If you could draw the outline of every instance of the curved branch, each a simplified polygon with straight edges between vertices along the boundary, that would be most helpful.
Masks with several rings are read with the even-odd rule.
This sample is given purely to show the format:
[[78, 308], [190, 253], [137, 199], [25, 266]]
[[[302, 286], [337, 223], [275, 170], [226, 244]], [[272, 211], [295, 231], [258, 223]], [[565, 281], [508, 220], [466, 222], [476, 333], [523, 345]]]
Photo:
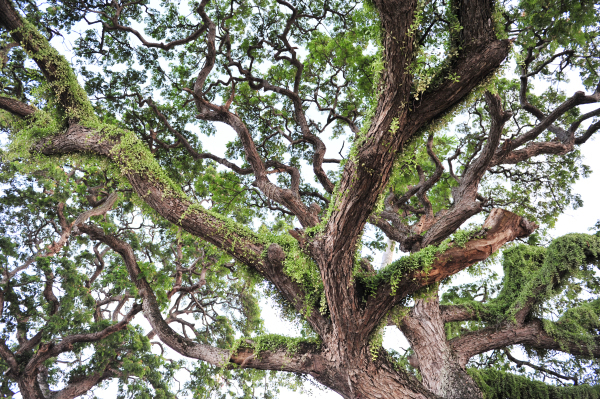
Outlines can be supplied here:
[[[192, 92], [198, 112], [197, 118], [210, 121], [216, 121], [225, 123], [232, 127], [237, 134], [244, 148], [247, 161], [251, 166], [256, 178], [254, 185], [260, 189], [268, 198], [287, 207], [293, 214], [297, 216], [301, 224], [306, 227], [315, 226], [319, 222], [317, 216], [310, 212], [309, 208], [302, 203], [297, 190], [299, 183], [295, 176], [299, 176], [299, 172], [292, 173], [292, 179], [294, 183], [291, 189], [282, 189], [268, 180], [266, 166], [259, 154], [251, 134], [243, 121], [237, 114], [230, 112], [227, 104], [223, 106], [217, 106], [206, 101], [203, 97], [202, 89], [207, 78], [215, 64], [216, 54], [215, 42], [216, 38], [216, 26], [204, 11], [200, 9], [201, 16], [209, 28], [209, 33], [207, 41], [208, 51], [206, 63], [198, 75]], [[286, 167], [289, 171], [290, 167]]]
[[66, 59], [50, 46], [46, 38], [37, 31], [29, 22], [23, 21], [10, 0], [0, 0], [0, 25], [4, 26], [16, 42], [20, 43], [25, 51], [33, 58], [49, 84], [57, 96], [59, 104], [63, 107], [69, 119], [75, 120], [93, 116], [93, 110], [85, 92], [77, 82], [77, 78]]
[[368, 331], [372, 331], [384, 316], [405, 297], [424, 287], [440, 281], [480, 261], [486, 259], [506, 243], [519, 238], [525, 237], [532, 233], [538, 226], [511, 212], [496, 208], [490, 213], [483, 226], [484, 236], [480, 238], [474, 238], [467, 242], [463, 248], [454, 246], [439, 255], [427, 271], [422, 270], [406, 271], [394, 287], [387, 281], [380, 285], [375, 296], [368, 299], [366, 306], [368, 313], [367, 322], [362, 328]]
[[579, 105], [600, 102], [600, 90], [598, 89], [592, 94], [587, 96], [584, 92], [579, 91], [556, 108], [537, 125], [533, 128], [512, 140], [506, 142], [502, 147], [498, 149], [494, 155], [494, 158], [491, 164], [494, 165], [502, 163], [503, 158], [507, 157], [510, 151], [523, 145], [537, 138], [540, 134], [551, 126], [554, 122], [568, 111]]
[[440, 214], [428, 230], [421, 243], [421, 247], [438, 244], [455, 231], [469, 218], [482, 210], [482, 204], [476, 200], [480, 181], [491, 164], [495, 151], [500, 141], [504, 125], [513, 114], [503, 110], [499, 96], [486, 92], [485, 97], [489, 108], [491, 120], [491, 126], [487, 141], [477, 158], [470, 164], [460, 180], [459, 186], [451, 190], [454, 201], [452, 208], [447, 212]]
[[[177, 46], [191, 42], [199, 38], [207, 29], [207, 25], [204, 24], [187, 37], [166, 43], [148, 42], [140, 32], [128, 26], [121, 25], [118, 21], [122, 10], [122, 7], [117, 10], [117, 12], [114, 17], [110, 18], [106, 13], [102, 12], [100, 13], [110, 19], [112, 25], [102, 21], [103, 28], [107, 31], [114, 31], [116, 30], [131, 33], [138, 38], [143, 45], [150, 48], [158, 48], [167, 51]], [[197, 8], [203, 8], [208, 4], [209, 0], [203, 0]]]
[[223, 349], [200, 343], [182, 336], [173, 330], [161, 315], [160, 308], [153, 290], [142, 275], [132, 248], [125, 242], [113, 236], [104, 234], [103, 230], [97, 227], [89, 225], [82, 225], [81, 229], [92, 238], [100, 241], [109, 246], [122, 257], [125, 262], [130, 278], [137, 288], [140, 295], [143, 299], [143, 311], [154, 332], [162, 342], [177, 352], [185, 356], [202, 360], [217, 366], [224, 366], [233, 363], [247, 367], [275, 370], [280, 370], [310, 373], [310, 368], [306, 368], [314, 361], [310, 354], [317, 352], [314, 345], [308, 345], [303, 353], [298, 353], [290, 358], [284, 350], [268, 352], [263, 358], [262, 352], [259, 360], [256, 356], [251, 359], [246, 358], [255, 355], [253, 351], [246, 356]]
[[512, 356], [509, 350], [505, 349], [504, 352], [509, 360], [517, 365], [517, 367], [527, 366], [531, 368], [553, 376], [562, 379], [568, 379], [573, 381], [574, 385], [578, 385], [578, 378], [576, 377], [565, 376], [553, 371], [526, 361], [522, 361], [517, 359]]
[[51, 397], [48, 399], [71, 399], [82, 395], [87, 392], [99, 383], [107, 379], [117, 377], [118, 373], [108, 368], [103, 371], [94, 373], [75, 382], [72, 382], [59, 391], [51, 392]]
[[[119, 165], [135, 191], [145, 202], [167, 220], [181, 227], [193, 235], [204, 239], [222, 249], [247, 266], [254, 268], [266, 278], [275, 283], [285, 296], [301, 311], [303, 305], [301, 288], [284, 274], [282, 264], [285, 255], [279, 246], [274, 244], [267, 248], [270, 252], [272, 246], [275, 252], [280, 251], [282, 256], [265, 260], [263, 256], [265, 243], [250, 230], [227, 219], [204, 209], [176, 192], [168, 180], [159, 177], [152, 173], [152, 168], [139, 170], [130, 163], [132, 159], [148, 159], [149, 155], [145, 153], [131, 153], [119, 148], [120, 138], [107, 138], [94, 130], [77, 125], [71, 125], [65, 134], [40, 140], [32, 149], [46, 155], [53, 155], [79, 153], [92, 153], [107, 157]], [[317, 311], [309, 319], [316, 331], [322, 331], [328, 324]], [[155, 162], [150, 156], [149, 162]]]
[[7, 364], [9, 368], [9, 372], [15, 375], [19, 374], [19, 368], [18, 363], [14, 355], [4, 340], [0, 340], [0, 356]]
[[594, 123], [588, 127], [588, 128], [584, 134], [580, 136], [575, 138], [575, 144], [582, 144], [586, 142], [593, 134], [599, 130], [600, 130], [600, 121]]
[[575, 355], [587, 357], [600, 357], [600, 339], [596, 339], [593, 348], [589, 348], [588, 342], [577, 342], [570, 340], [558, 340], [549, 335], [543, 328], [542, 320], [536, 319], [522, 325], [517, 325], [510, 323], [506, 323], [500, 326], [491, 326], [453, 339], [449, 341], [456, 353], [463, 368], [472, 356], [491, 350], [504, 348], [511, 345], [520, 344], [529, 346], [536, 349], [540, 349], [555, 350], [565, 352]]

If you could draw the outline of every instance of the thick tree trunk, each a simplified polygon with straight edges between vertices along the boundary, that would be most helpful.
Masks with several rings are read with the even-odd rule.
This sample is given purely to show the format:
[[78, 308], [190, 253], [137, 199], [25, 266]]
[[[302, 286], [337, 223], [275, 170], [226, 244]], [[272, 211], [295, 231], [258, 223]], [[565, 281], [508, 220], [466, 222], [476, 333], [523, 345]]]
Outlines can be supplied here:
[[382, 351], [374, 361], [370, 351], [368, 342], [353, 346], [338, 340], [331, 340], [323, 344], [323, 348], [321, 353], [324, 363], [313, 368], [313, 372], [310, 373], [316, 380], [339, 394], [346, 399], [435, 399], [440, 397], [429, 390], [415, 377], [406, 371], [390, 362]]
[[315, 379], [336, 392], [346, 399], [434, 399], [440, 397], [427, 390], [423, 386], [416, 378], [401, 370], [396, 370], [392, 364], [383, 359], [372, 361], [368, 352], [364, 357], [355, 358], [351, 363], [339, 364], [335, 366], [331, 365], [325, 369], [328, 373], [324, 375], [313, 375]]
[[354, 398], [359, 399], [414, 399], [437, 398], [437, 396], [423, 388], [421, 383], [415, 378], [406, 373], [395, 370], [392, 365], [383, 361], [373, 363], [371, 363], [364, 368], [349, 370], [349, 379], [352, 383]]
[[21, 376], [18, 381], [18, 384], [21, 396], [25, 399], [46, 399], [41, 390], [37, 380], [37, 374], [27, 374]]
[[481, 391], [459, 362], [458, 358], [448, 343], [444, 329], [444, 323], [441, 315], [438, 296], [436, 291], [431, 297], [423, 299], [415, 299], [415, 305], [409, 315], [404, 318], [400, 327], [411, 345], [415, 353], [412, 363], [418, 368], [423, 378], [423, 384], [430, 390], [441, 397], [450, 399], [471, 398], [483, 398]]

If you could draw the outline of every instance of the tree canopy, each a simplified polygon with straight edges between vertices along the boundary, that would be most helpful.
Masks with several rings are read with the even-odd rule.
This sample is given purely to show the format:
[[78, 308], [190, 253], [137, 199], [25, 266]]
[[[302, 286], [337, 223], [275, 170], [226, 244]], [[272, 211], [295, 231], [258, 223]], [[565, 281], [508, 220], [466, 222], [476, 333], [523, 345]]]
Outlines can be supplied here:
[[[572, 184], [591, 174], [579, 151], [600, 128], [600, 4], [596, 1], [409, 0], [321, 1], [272, 0], [132, 1], [0, 1], [0, 126], [3, 132], [0, 159], [0, 364], [2, 396], [42, 399], [66, 399], [91, 394], [106, 381], [118, 381], [119, 397], [276, 397], [281, 387], [297, 389], [308, 377], [345, 398], [600, 398], [598, 379], [600, 351], [600, 235], [578, 233], [552, 239], [548, 232], [566, 209], [583, 205]], [[280, 317], [298, 325], [297, 336], [271, 335], [261, 316], [260, 299], [268, 297], [278, 304]], [[384, 327], [398, 328], [411, 346], [403, 354], [381, 347]], [[395, 247], [405, 254], [379, 266], [374, 257]], [[223, 152], [214, 144], [228, 133], [233, 133]], [[460, 272], [472, 274], [472, 284], [452, 278]], [[499, 262], [504, 270], [500, 276], [492, 266]], [[74, 38], [68, 51], [60, 44]]]

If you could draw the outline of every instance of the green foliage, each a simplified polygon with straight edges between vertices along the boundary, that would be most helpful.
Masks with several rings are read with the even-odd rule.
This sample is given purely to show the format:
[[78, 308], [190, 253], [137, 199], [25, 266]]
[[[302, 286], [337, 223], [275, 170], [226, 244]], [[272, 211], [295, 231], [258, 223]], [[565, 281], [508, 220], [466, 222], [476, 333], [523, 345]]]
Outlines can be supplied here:
[[453, 246], [463, 247], [467, 242], [481, 232], [478, 228], [473, 230], [457, 231], [453, 237], [445, 240], [439, 245], [430, 245], [416, 252], [400, 258], [374, 273], [364, 271], [357, 263], [353, 272], [358, 282], [365, 285], [368, 294], [375, 295], [378, 288], [382, 283], [389, 283], [391, 286], [391, 295], [395, 295], [400, 281], [412, 272], [421, 272], [426, 276], [435, 260], [443, 253]]
[[326, 313], [326, 309], [322, 306], [322, 301], [324, 297], [324, 289], [319, 270], [313, 260], [300, 247], [297, 240], [288, 233], [284, 233], [280, 235], [276, 235], [272, 233], [263, 225], [259, 231], [259, 236], [264, 244], [265, 252], [265, 256], [269, 246], [272, 243], [278, 244], [283, 250], [285, 254], [285, 258], [283, 262], [284, 272], [303, 288], [305, 295], [304, 299], [306, 306], [305, 312], [308, 316], [315, 308], [322, 313]]
[[284, 389], [296, 391], [307, 394], [310, 392], [305, 388], [306, 378], [299, 375], [288, 377], [283, 372], [248, 369], [220, 369], [204, 363], [195, 364], [189, 381], [185, 384], [185, 388], [191, 393], [193, 398], [216, 398], [220, 399], [231, 398], [253, 398], [258, 396], [273, 399], [282, 394]]
[[260, 353], [267, 351], [275, 351], [281, 349], [285, 349], [287, 354], [291, 356], [295, 354], [299, 349], [300, 345], [304, 344], [315, 345], [318, 349], [322, 342], [317, 338], [291, 337], [275, 334], [263, 334], [251, 339], [243, 338], [243, 337], [236, 340], [231, 349], [232, 352], [237, 352], [239, 348], [252, 348], [256, 356], [260, 357]]
[[[139, 260], [141, 275], [153, 288], [162, 311], [168, 312], [174, 301], [201, 311], [193, 313], [195, 340], [225, 349], [246, 343], [238, 337], [255, 337], [252, 346], [257, 352], [283, 347], [291, 354], [304, 342], [318, 342], [304, 319], [314, 311], [329, 316], [320, 271], [308, 252], [288, 232], [295, 218], [255, 189], [253, 173], [234, 173], [215, 160], [197, 154], [214, 151], [211, 141], [218, 129], [211, 123], [200, 119], [189, 91], [210, 50], [204, 36], [167, 49], [139, 45], [139, 40], [126, 31], [94, 29], [114, 21], [137, 28], [148, 41], [167, 42], [184, 39], [204, 23], [196, 11], [196, 2], [130, 2], [118, 11], [99, 2], [14, 2], [27, 18], [21, 30], [34, 49], [28, 54], [20, 47], [3, 51], [13, 39], [0, 27], [1, 94], [38, 106], [36, 114], [22, 121], [0, 112], [0, 129], [9, 131], [7, 151], [3, 151], [0, 203], [0, 263], [11, 269], [31, 260], [31, 264], [5, 286], [4, 335], [16, 346], [17, 334], [41, 332], [45, 343], [70, 334], [100, 330], [114, 322], [98, 316], [96, 303], [102, 298], [127, 296], [130, 303], [140, 299], [122, 258], [110, 252], [104, 254], [102, 272], [91, 282], [98, 267], [97, 244], [84, 235], [73, 236], [57, 256], [46, 256], [44, 250], [60, 236], [59, 204], [64, 205], [63, 216], [69, 222], [111, 192], [121, 193], [112, 213], [89, 221], [130, 244]], [[231, 109], [246, 125], [262, 159], [300, 169], [313, 161], [315, 149], [298, 124], [298, 110], [307, 112], [311, 133], [325, 141], [330, 137], [352, 143], [339, 167], [326, 169], [334, 185], [348, 161], [356, 161], [378, 106], [385, 68], [378, 11], [370, 1], [290, 1], [297, 10], [295, 23], [287, 24], [292, 12], [277, 0], [229, 1], [210, 1], [204, 11], [217, 24], [218, 58], [204, 85], [204, 101], [222, 105], [232, 95]], [[592, 348], [600, 326], [599, 283], [595, 267], [599, 245], [593, 236], [573, 235], [557, 239], [547, 248], [537, 246], [565, 208], [582, 206], [581, 198], [573, 191], [573, 181], [590, 175], [578, 149], [564, 155], [545, 155], [509, 165], [497, 165], [485, 175], [478, 189], [485, 212], [494, 207], [505, 208], [542, 225], [542, 231], [524, 244], [503, 251], [504, 279], [497, 285], [489, 274], [483, 283], [447, 289], [443, 303], [462, 304], [476, 311], [479, 321], [446, 324], [449, 339], [494, 323], [510, 323], [525, 304], [533, 302], [531, 317], [544, 318], [544, 329], [562, 343], [575, 340]], [[522, 68], [529, 54], [528, 72], [539, 70], [525, 91], [529, 102], [547, 116], [571, 95], [560, 88], [577, 74], [587, 90], [597, 87], [599, 66], [597, 1], [545, 1], [523, 0], [497, 3], [493, 19], [497, 37], [513, 41], [513, 52], [506, 64]], [[429, 177], [436, 169], [426, 151], [425, 133], [434, 133], [433, 150], [442, 161], [455, 163], [427, 193], [434, 215], [455, 206], [452, 190], [487, 141], [492, 119], [481, 96], [485, 89], [500, 94], [505, 109], [514, 112], [502, 133], [501, 142], [509, 141], [538, 121], [521, 107], [520, 82], [500, 68], [460, 102], [428, 125], [402, 149], [372, 215], [382, 214], [386, 192], [400, 195], [419, 182], [418, 167]], [[68, 355], [79, 362], [63, 369], [48, 361], [52, 383], [58, 385], [109, 365], [121, 371], [120, 396], [169, 397], [178, 393], [166, 385], [181, 365], [152, 354], [140, 329], [130, 328], [100, 342], [81, 345]], [[406, 72], [412, 75], [411, 99], [401, 106], [411, 110], [422, 106], [423, 97], [441, 85], [462, 80], [451, 69], [465, 47], [454, 1], [420, 1], [408, 33], [415, 38], [415, 51]], [[284, 250], [283, 271], [304, 290], [301, 314], [269, 285], [263, 291], [280, 301], [285, 315], [301, 325], [303, 338], [288, 338], [266, 334], [258, 303], [264, 287], [263, 277], [225, 254], [245, 240], [266, 251], [274, 243]], [[280, 386], [296, 387], [299, 381], [257, 370], [224, 370], [201, 364], [190, 366], [192, 378], [186, 389], [195, 397], [255, 397], [255, 389], [272, 398]], [[365, 233], [355, 252], [355, 281], [370, 296], [385, 282], [397, 294], [399, 281], [415, 271], [426, 275], [435, 259], [452, 246], [464, 246], [478, 231], [457, 231], [453, 238], [404, 257], [374, 273], [361, 269], [362, 248], [384, 249], [381, 231], [373, 240]], [[189, 235], [165, 221], [136, 195], [126, 177], [145, 174], [166, 199], [177, 199], [184, 208], [182, 218], [206, 219], [232, 247], [218, 249]], [[63, 132], [72, 120], [101, 133], [105, 142], [115, 142], [110, 161], [89, 155], [51, 158], [29, 153], [34, 142]], [[319, 236], [346, 192], [324, 193], [307, 174], [301, 173], [300, 200], [327, 208], [317, 226], [304, 230], [307, 241]], [[75, 40], [72, 63], [51, 47], [45, 35], [59, 37], [85, 21], [95, 22]], [[523, 382], [497, 375], [506, 387], [531, 386], [531, 397], [587, 397]], [[240, 137], [231, 139], [223, 156], [241, 168], [251, 170]], [[205, 281], [194, 297], [171, 293], [181, 270], [187, 270], [182, 285], [193, 286], [205, 271]], [[43, 293], [46, 282], [53, 278], [60, 306], [54, 315]], [[562, 115], [554, 124], [568, 129], [582, 116], [576, 108]], [[280, 187], [290, 187], [291, 177], [274, 167], [267, 168]], [[371, 360], [379, 357], [382, 326], [371, 334]], [[401, 210], [397, 214], [406, 225], [417, 222], [421, 213]], [[30, 60], [54, 67], [56, 76], [43, 76]], [[394, 118], [385, 136], [401, 134], [399, 118]], [[541, 143], [555, 140], [555, 134], [545, 130], [535, 140]], [[288, 33], [291, 49], [274, 50]], [[437, 287], [427, 287], [412, 297], [428, 297]], [[301, 105], [280, 93], [294, 89]], [[406, 205], [414, 209], [422, 206], [418, 198], [411, 198]], [[473, 273], [485, 273], [486, 263], [472, 267]], [[401, 318], [408, 308], [399, 308], [390, 317]], [[408, 369], [405, 356], [396, 361], [399, 368]], [[507, 396], [511, 387], [488, 395]], [[566, 52], [553, 63], [546, 62], [558, 52]], [[85, 353], [94, 353], [87, 361], [80, 361]], [[247, 254], [254, 263], [265, 260]], [[347, 121], [357, 128], [351, 133]]]
[[517, 399], [595, 399], [600, 398], [600, 386], [593, 386], [585, 385], [562, 387], [549, 385], [539, 381], [531, 380], [525, 377], [512, 374], [492, 369], [485, 370], [469, 369], [468, 371], [482, 390], [484, 394], [485, 399], [502, 399], [506, 398]]
[[34, 25], [25, 19], [22, 27], [16, 30], [30, 46], [26, 49], [32, 53], [28, 54], [38, 63], [50, 65], [54, 71], [52, 79], [47, 80], [48, 88], [48, 92], [56, 98], [55, 105], [60, 112], [63, 121], [70, 120], [95, 119], [96, 115], [87, 97], [87, 95], [79, 83], [71, 66], [68, 61], [51, 46]]
[[595, 300], [583, 302], [577, 298], [583, 286], [587, 286], [594, 294], [597, 290], [596, 268], [590, 265], [597, 265], [600, 248], [600, 242], [596, 236], [584, 234], [570, 234], [553, 240], [548, 248], [520, 244], [507, 249], [503, 253], [502, 265], [504, 270], [504, 276], [498, 290], [498, 296], [490, 299], [484, 304], [475, 300], [465, 291], [450, 290], [442, 298], [443, 302], [465, 305], [473, 309], [485, 320], [495, 321], [510, 320], [524, 305], [532, 306], [534, 315], [542, 315], [549, 311], [553, 300], [563, 294], [570, 305], [563, 304], [568, 311], [556, 323], [548, 321], [545, 326], [549, 332], [558, 337], [566, 338], [570, 329], [578, 329], [571, 324], [585, 323], [583, 328], [570, 337], [581, 339], [583, 331], [592, 329], [597, 318], [591, 317], [597, 306]]
[[[527, 321], [533, 318], [541, 319], [544, 330], [556, 340], [563, 351], [568, 353], [574, 344], [590, 355], [597, 348], [597, 339], [600, 328], [600, 302], [597, 298], [599, 291], [597, 268], [600, 252], [600, 241], [596, 235], [570, 234], [553, 240], [548, 247], [543, 247], [520, 244], [504, 250], [502, 258], [504, 276], [500, 284], [493, 284], [494, 279], [453, 288], [442, 295], [442, 303], [461, 305], [471, 309], [479, 317], [475, 321], [446, 323], [446, 334], [449, 339], [490, 326], [514, 323], [516, 314], [527, 306]], [[540, 371], [533, 373], [520, 369], [511, 370], [502, 365], [503, 354], [494, 353], [480, 356], [479, 362], [495, 365], [500, 371], [495, 371], [483, 368], [473, 371], [490, 397], [564, 397], [587, 397], [588, 388], [567, 389], [555, 391], [553, 387], [526, 378], [538, 378], [548, 375]], [[596, 384], [595, 360], [589, 360], [588, 356], [558, 356], [553, 351], [527, 350], [528, 356], [563, 375], [577, 375], [580, 381]], [[475, 293], [481, 296], [481, 284], [485, 287], [483, 299], [476, 300]], [[503, 373], [507, 371], [512, 371], [527, 377]]]

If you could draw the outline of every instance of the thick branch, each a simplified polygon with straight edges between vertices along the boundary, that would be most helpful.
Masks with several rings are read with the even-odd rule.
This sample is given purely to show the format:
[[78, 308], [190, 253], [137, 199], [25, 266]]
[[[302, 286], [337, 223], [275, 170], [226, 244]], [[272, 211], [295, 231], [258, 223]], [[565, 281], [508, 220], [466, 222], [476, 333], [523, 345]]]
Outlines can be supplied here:
[[464, 321], [477, 320], [478, 316], [477, 312], [470, 308], [466, 306], [458, 305], [440, 305], [441, 316], [444, 323], [460, 321]]
[[[234, 226], [226, 219], [207, 211], [202, 206], [194, 206], [192, 202], [181, 195], [175, 193], [169, 182], [158, 178], [144, 168], [140, 171], [130, 165], [131, 157], [137, 162], [141, 159], [147, 159], [148, 154], [133, 154], [115, 150], [118, 146], [118, 139], [107, 139], [94, 130], [77, 125], [73, 125], [62, 135], [42, 140], [35, 145], [34, 149], [46, 155], [51, 155], [90, 152], [108, 157], [122, 167], [123, 172], [135, 191], [150, 206], [166, 219], [194, 235], [207, 240], [250, 267], [254, 268], [277, 286], [291, 303], [300, 311], [303, 307], [302, 290], [284, 274], [281, 262], [286, 256], [278, 245], [270, 245], [277, 251], [281, 252], [280, 260], [265, 261], [263, 257], [264, 244], [249, 230], [241, 226]], [[321, 331], [329, 324], [317, 311], [309, 319], [316, 331]]]
[[162, 216], [193, 234], [206, 239], [221, 248], [228, 248], [230, 254], [246, 264], [259, 267], [263, 261], [261, 255], [262, 247], [249, 231], [247, 235], [226, 226], [226, 220], [206, 211], [201, 207], [194, 207], [191, 201], [181, 195], [174, 192], [168, 181], [161, 179], [144, 169], [138, 171], [132, 164], [136, 160], [147, 158], [148, 154], [126, 154], [126, 149], [117, 151], [120, 138], [109, 139], [94, 130], [78, 125], [72, 125], [64, 134], [39, 141], [32, 149], [48, 156], [55, 155], [79, 153], [92, 153], [107, 157], [115, 162], [120, 166], [136, 192], [143, 199]]
[[429, 270], [406, 271], [394, 290], [391, 284], [387, 282], [380, 286], [375, 297], [370, 297], [367, 302], [366, 308], [370, 317], [365, 318], [367, 324], [363, 328], [370, 331], [377, 326], [381, 319], [387, 312], [401, 300], [421, 288], [440, 281], [478, 262], [486, 259], [506, 243], [519, 238], [525, 237], [532, 233], [538, 226], [511, 212], [496, 208], [490, 213], [483, 226], [486, 236], [468, 241], [463, 248], [459, 247], [451, 247], [443, 253], [439, 254]]
[[29, 116], [36, 112], [37, 110], [36, 108], [23, 103], [17, 100], [11, 98], [5, 97], [0, 96], [0, 109], [3, 109], [9, 112], [22, 118]]
[[17, 361], [14, 355], [6, 344], [4, 340], [0, 340], [0, 357], [8, 364], [11, 373], [15, 375], [19, 373], [19, 369]]
[[[332, 309], [332, 314], [354, 315], [358, 312], [356, 298], [352, 290], [345, 287], [352, 287], [350, 270], [357, 240], [382, 191], [386, 189], [394, 159], [407, 141], [426, 125], [450, 110], [462, 100], [493, 71], [498, 68], [508, 54], [510, 42], [493, 40], [487, 27], [473, 25], [472, 30], [465, 36], [476, 45], [468, 47], [452, 64], [452, 72], [461, 78], [457, 81], [447, 80], [430, 93], [425, 93], [421, 102], [409, 111], [411, 78], [405, 72], [405, 67], [409, 65], [413, 47], [413, 38], [407, 36], [416, 5], [412, 2], [378, 1], [376, 5], [380, 14], [385, 35], [384, 42], [386, 67], [381, 83], [383, 87], [376, 111], [362, 145], [358, 148], [356, 159], [347, 162], [340, 184], [340, 193], [326, 230], [327, 245], [315, 247], [313, 253], [317, 258], [317, 251], [329, 255], [318, 261], [323, 274], [323, 280], [335, 282], [335, 287], [326, 287], [326, 294], [329, 303], [339, 302], [339, 309]], [[463, 7], [461, 24], [469, 18], [474, 19], [466, 24], [470, 27], [480, 15], [493, 12], [492, 1], [465, 1], [459, 6]]]
[[68, 118], [74, 120], [93, 116], [93, 110], [85, 92], [78, 84], [76, 76], [66, 59], [50, 46], [46, 38], [42, 35], [28, 21], [23, 21], [10, 0], [0, 0], [0, 24], [8, 30], [15, 41], [21, 44], [23, 48], [33, 59], [56, 94], [59, 103], [66, 112]]
[[242, 368], [249, 368], [263, 370], [276, 370], [315, 375], [324, 371], [323, 365], [319, 363], [321, 357], [317, 346], [313, 344], [303, 343], [292, 353], [288, 353], [287, 348], [274, 348], [270, 350], [258, 353], [252, 348], [239, 348], [236, 353], [232, 354], [229, 360], [232, 363], [237, 365]]
[[71, 399], [82, 395], [87, 392], [99, 383], [107, 379], [118, 376], [115, 372], [109, 368], [108, 368], [102, 372], [96, 372], [77, 381], [70, 383], [65, 387], [59, 391], [52, 392], [50, 399]]
[[520, 344], [529, 346], [533, 348], [540, 349], [556, 350], [569, 353], [574, 355], [588, 357], [600, 357], [600, 341], [596, 341], [591, 349], [586, 342], [576, 342], [569, 340], [557, 340], [544, 331], [542, 321], [537, 319], [522, 325], [517, 325], [510, 323], [506, 323], [500, 326], [492, 326], [452, 339], [450, 343], [459, 358], [461, 365], [464, 367], [472, 356], [491, 350], [504, 348], [511, 345]]

